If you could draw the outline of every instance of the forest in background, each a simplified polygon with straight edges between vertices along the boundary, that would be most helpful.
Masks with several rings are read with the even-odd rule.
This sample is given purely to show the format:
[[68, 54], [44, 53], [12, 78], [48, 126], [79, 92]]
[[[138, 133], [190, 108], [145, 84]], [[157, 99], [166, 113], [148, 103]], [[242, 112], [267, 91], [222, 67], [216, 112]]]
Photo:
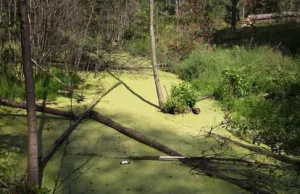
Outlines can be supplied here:
[[[173, 73], [185, 81], [187, 85], [175, 86], [164, 105], [167, 112], [180, 113], [185, 111], [186, 103], [194, 105], [199, 96], [210, 96], [218, 101], [226, 114], [223, 126], [235, 135], [255, 145], [266, 144], [274, 154], [287, 154], [299, 158], [300, 150], [300, 77], [299, 38], [300, 28], [298, 17], [282, 17], [254, 22], [252, 26], [242, 27], [247, 16], [268, 13], [298, 12], [300, 7], [299, 0], [192, 0], [156, 0], [154, 8], [154, 27], [156, 38], [158, 68]], [[151, 58], [151, 43], [149, 33], [149, 2], [134, 0], [113, 0], [109, 1], [95, 0], [29, 0], [28, 5], [32, 58], [34, 62], [34, 71], [36, 100], [45, 99], [54, 101], [61, 92], [67, 92], [71, 88], [75, 88], [84, 82], [84, 71], [99, 71], [127, 69], [119, 63], [118, 54], [128, 53], [133, 57]], [[17, 0], [0, 0], [0, 100], [24, 100], [26, 95], [22, 62], [20, 23]], [[62, 84], [52, 79], [49, 73], [63, 82]], [[84, 96], [75, 96], [79, 101], [84, 100]], [[120, 59], [130, 63], [130, 58], [123, 59], [121, 54]], [[3, 154], [9, 154], [6, 149]], [[112, 59], [113, 54], [117, 58]]]

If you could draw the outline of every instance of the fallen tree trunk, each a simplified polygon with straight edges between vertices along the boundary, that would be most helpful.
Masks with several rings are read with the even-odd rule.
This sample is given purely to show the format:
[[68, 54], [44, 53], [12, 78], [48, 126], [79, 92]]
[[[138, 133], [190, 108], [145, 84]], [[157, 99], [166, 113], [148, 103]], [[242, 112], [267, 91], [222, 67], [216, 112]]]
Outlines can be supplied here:
[[43, 168], [45, 167], [47, 163], [51, 158], [60, 146], [71, 133], [77, 126], [87, 115], [91, 110], [88, 109], [85, 111], [77, 117], [76, 121], [69, 126], [67, 130], [65, 130], [63, 134], [56, 140], [53, 142], [47, 150], [48, 151], [45, 151], [41, 157], [40, 164], [41, 164], [41, 168]]
[[237, 141], [231, 139], [227, 137], [222, 136], [214, 133], [210, 133], [209, 135], [223, 140], [234, 144], [239, 146], [243, 148], [259, 154], [266, 155], [266, 156], [271, 157], [277, 160], [288, 163], [298, 165], [300, 165], [300, 160], [298, 159], [293, 158], [286, 156], [274, 153], [268, 150], [255, 146], [246, 145]]
[[115, 88], [121, 84], [121, 82], [117, 82], [119, 83], [114, 84], [110, 89], [105, 92], [94, 101], [85, 111], [78, 116], [75, 122], [71, 124], [67, 130], [48, 148], [48, 150], [44, 152], [41, 158], [41, 167], [42, 165], [43, 169], [49, 160], [54, 154], [60, 146], [71, 133], [82, 120], [88, 116], [93, 109], [104, 96], [105, 96]]
[[[58, 116], [66, 117], [74, 119], [76, 117], [74, 113], [71, 111], [67, 111], [51, 108], [43, 106], [36, 105], [36, 111], [51, 114]], [[2, 99], [0, 99], [0, 105], [6, 106], [14, 108], [26, 109], [26, 103], [18, 102]]]
[[300, 12], [293, 12], [289, 11], [291, 12], [274, 13], [265, 14], [249, 15], [248, 18], [250, 18], [252, 20], [263, 20], [274, 19], [286, 17], [300, 17]]
[[136, 131], [119, 124], [108, 118], [95, 111], [91, 111], [91, 117], [95, 120], [108, 126], [131, 138], [135, 139], [137, 141], [154, 148], [162, 152], [172, 156], [182, 156], [181, 154], [154, 140], [148, 138], [142, 134]]
[[[113, 65], [106, 63], [102, 65], [95, 63], [88, 63], [82, 62], [79, 64], [79, 68], [83, 70], [86, 70], [86, 66], [89, 66], [89, 70], [91, 71], [95, 71], [95, 67], [97, 67], [96, 69], [99, 71], [104, 71], [108, 69], [111, 70], [117, 70], [134, 71], [147, 70], [151, 70], [152, 68], [153, 67], [141, 66], [131, 66], [119, 64]], [[56, 64], [58, 65], [56, 66], [60, 66], [66, 62], [57, 60], [55, 61], [51, 61]], [[166, 68], [166, 65], [157, 65], [162, 68]]]
[[[158, 150], [171, 156], [182, 156], [181, 154], [154, 140], [148, 138], [142, 134], [129, 128], [123, 126], [117, 123], [110, 119], [103, 116], [99, 113], [95, 111], [93, 111], [91, 105], [85, 112], [78, 116], [76, 121], [56, 140], [42, 156], [41, 163], [43, 168], [59, 147], [68, 136], [85, 117], [90, 113], [90, 115], [93, 119], [110, 127], [137, 141], [154, 148]], [[179, 159], [182, 163], [190, 167], [194, 170], [200, 171], [204, 173], [208, 176], [211, 176], [219, 179], [224, 180], [240, 187], [241, 188], [254, 193], [268, 194], [272, 193], [253, 185], [253, 182], [249, 182], [246, 180], [242, 180], [229, 177], [225, 175], [219, 170], [212, 166], [211, 160], [201, 157], [198, 161], [186, 159]], [[102, 95], [96, 102], [99, 102], [100, 99], [114, 88], [113, 87]], [[46, 109], [41, 112], [49, 113]]]
[[[138, 132], [126, 127], [119, 124], [95, 111], [91, 111], [91, 117], [95, 120], [108, 126], [129, 137], [134, 139], [137, 141], [154, 148], [158, 150], [171, 156], [184, 156], [179, 153], [156, 141], [149, 138]], [[187, 165], [187, 166], [195, 168], [205, 173], [206, 175], [221, 179], [236, 185], [243, 189], [254, 193], [267, 194], [271, 194], [271, 193], [256, 186], [251, 182], [246, 181], [232, 178], [227, 176], [222, 173], [217, 169], [211, 166], [211, 160], [207, 160], [204, 158], [198, 162], [192, 161], [188, 159], [183, 158], [178, 160], [182, 162], [182, 163]]]

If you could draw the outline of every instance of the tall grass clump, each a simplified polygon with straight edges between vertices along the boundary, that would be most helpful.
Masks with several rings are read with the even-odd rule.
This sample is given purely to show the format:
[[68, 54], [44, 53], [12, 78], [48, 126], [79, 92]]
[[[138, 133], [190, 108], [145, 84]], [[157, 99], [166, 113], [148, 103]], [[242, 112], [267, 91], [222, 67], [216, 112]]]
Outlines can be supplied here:
[[272, 150], [278, 152], [283, 151], [294, 154], [300, 154], [300, 122], [298, 118], [300, 118], [300, 73], [299, 60], [282, 55], [281, 52], [269, 47], [259, 47], [251, 50], [241, 47], [236, 47], [232, 49], [215, 49], [211, 51], [197, 51], [192, 54], [184, 61], [179, 69], [178, 73], [180, 77], [191, 82], [194, 87], [198, 89], [201, 93], [214, 93], [216, 98], [220, 101], [222, 105], [230, 114], [231, 131], [237, 134], [252, 138], [253, 142], [264, 143], [270, 146]]
[[[54, 100], [57, 98], [58, 94], [57, 92], [60, 90], [65, 90], [64, 86], [57, 81], [47, 75], [48, 74], [41, 73], [36, 76], [35, 86], [36, 90], [36, 98], [39, 99], [43, 99]], [[69, 85], [69, 83], [72, 88], [76, 88], [77, 86], [81, 81], [80, 77], [76, 74], [75, 73], [71, 73], [66, 76], [64, 72], [62, 70], [56, 69], [53, 73], [53, 75], [62, 81], [65, 85]]]
[[[18, 75], [14, 74], [8, 74], [0, 70], [0, 81], [1, 85], [0, 90], [0, 99], [8, 99], [12, 100], [17, 99], [25, 99], [25, 86], [24, 79]], [[35, 75], [35, 91], [37, 100], [41, 99], [54, 100], [56, 99], [58, 94], [58, 90], [65, 90], [64, 86], [54, 79], [47, 74], [42, 72], [40, 72]], [[74, 89], [81, 82], [81, 78], [74, 73], [69, 74], [67, 77], [62, 70], [55, 70], [52, 74], [62, 81], [66, 85], [70, 84]]]
[[195, 88], [201, 93], [214, 93], [217, 89], [220, 83], [222, 73], [224, 69], [231, 68], [237, 68], [241, 67], [250, 62], [251, 58], [246, 54], [247, 50], [245, 48], [235, 47], [233, 50], [229, 49], [225, 49], [215, 48], [211, 50], [204, 50], [200, 49], [196, 50], [183, 61], [182, 61], [180, 65], [174, 68], [181, 78], [185, 80], [190, 81]]

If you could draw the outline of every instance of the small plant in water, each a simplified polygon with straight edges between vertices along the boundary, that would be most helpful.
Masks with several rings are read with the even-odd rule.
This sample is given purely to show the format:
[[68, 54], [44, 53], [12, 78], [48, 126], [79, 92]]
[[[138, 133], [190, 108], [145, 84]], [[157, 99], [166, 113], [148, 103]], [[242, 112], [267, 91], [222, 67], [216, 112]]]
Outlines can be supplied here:
[[191, 87], [188, 83], [184, 82], [177, 85], [173, 85], [171, 89], [171, 93], [168, 97], [166, 102], [165, 102], [163, 111], [169, 113], [173, 114], [177, 114], [186, 113], [191, 111], [191, 108], [193, 108], [197, 100], [197, 95], [196, 93]]

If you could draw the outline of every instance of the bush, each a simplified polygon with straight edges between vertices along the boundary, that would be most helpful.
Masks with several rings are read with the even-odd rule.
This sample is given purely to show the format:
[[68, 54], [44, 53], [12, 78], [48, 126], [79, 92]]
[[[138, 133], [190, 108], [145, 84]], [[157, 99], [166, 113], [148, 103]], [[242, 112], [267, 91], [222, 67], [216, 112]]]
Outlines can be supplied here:
[[171, 89], [171, 94], [172, 95], [168, 96], [167, 100], [164, 105], [164, 111], [173, 114], [179, 114], [183, 113], [188, 109], [194, 107], [195, 104], [197, 100], [197, 95], [188, 83], [184, 82], [177, 85], [173, 85]]
[[300, 124], [297, 118], [300, 114], [300, 106], [299, 102], [300, 92], [300, 80], [299, 76], [300, 70], [297, 66], [297, 62], [276, 52], [271, 52], [265, 59], [254, 64], [250, 64], [239, 68], [231, 68], [223, 70], [220, 84], [216, 93], [224, 107], [232, 113], [231, 121], [233, 126], [232, 128], [235, 133], [242, 136], [246, 134], [253, 139], [253, 142], [263, 143], [269, 145], [273, 151], [279, 152], [284, 151], [293, 154], [300, 154], [300, 148], [299, 144], [300, 140], [299, 125]]
[[238, 70], [233, 70], [227, 69], [222, 72], [221, 81], [221, 83], [215, 92], [215, 96], [220, 100], [222, 101], [223, 105], [226, 105], [227, 109], [231, 107], [234, 100], [248, 95], [249, 94], [253, 91], [251, 83], [247, 76], [243, 74], [244, 73]]
[[141, 39], [136, 39], [128, 41], [125, 42], [125, 44], [124, 49], [133, 55], [148, 56], [150, 54], [151, 50], [150, 51], [151, 46], [150, 44], [150, 40], [147, 36], [147, 38]]
[[[54, 100], [57, 98], [57, 94], [58, 90], [63, 90], [64, 86], [55, 80], [44, 73], [40, 73], [35, 76], [35, 91], [37, 100], [45, 98], [49, 100]], [[1, 85], [0, 90], [0, 98], [7, 99], [13, 99], [18, 98], [25, 99], [25, 83], [17, 78], [13, 75], [7, 75], [0, 71], [0, 81]], [[74, 73], [66, 77], [64, 72], [60, 70], [55, 70], [53, 73], [54, 75], [67, 85], [70, 83], [73, 88], [77, 86], [81, 81], [80, 77]]]
[[3, 46], [0, 57], [1, 61], [5, 64], [12, 63], [16, 63], [13, 61], [20, 61], [21, 59], [21, 48], [19, 44], [10, 42], [8, 42], [3, 45]]
[[252, 50], [236, 46], [230, 50], [226, 49], [215, 49], [211, 51], [203, 51], [199, 50], [190, 55], [186, 60], [182, 62], [182, 66], [178, 73], [185, 80], [190, 81], [193, 87], [203, 94], [210, 93], [214, 93], [221, 104], [230, 113], [231, 131], [243, 137], [249, 138], [258, 143], [263, 143], [269, 145], [273, 150], [278, 152], [282, 151], [293, 154], [300, 154], [300, 134], [299, 130], [300, 106], [299, 102], [300, 94], [300, 76], [299, 59], [283, 56], [279, 51], [266, 47], [259, 47]]
[[22, 176], [16, 175], [16, 169], [18, 162], [17, 154], [18, 154], [19, 149], [15, 148], [11, 148], [10, 150], [0, 150], [0, 193], [3, 194], [35, 194], [45, 194], [50, 193], [50, 190], [46, 188], [32, 187], [31, 187], [25, 183], [24, 179]]

